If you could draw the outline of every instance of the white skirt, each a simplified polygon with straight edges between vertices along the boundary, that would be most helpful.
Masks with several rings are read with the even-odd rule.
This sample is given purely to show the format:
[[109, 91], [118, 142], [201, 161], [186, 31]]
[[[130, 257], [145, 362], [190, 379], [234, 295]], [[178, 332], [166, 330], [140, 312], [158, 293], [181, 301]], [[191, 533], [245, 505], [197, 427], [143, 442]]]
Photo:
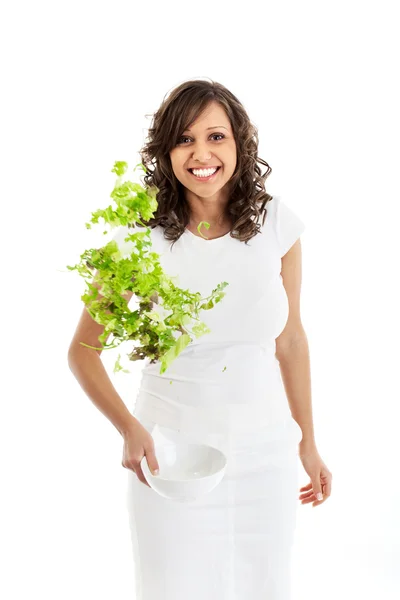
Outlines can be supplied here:
[[[298, 469], [298, 444], [301, 438], [301, 429], [291, 416], [284, 421], [260, 426], [259, 422], [240, 431], [234, 428], [211, 433], [204, 419], [204, 426], [179, 432], [192, 442], [209, 444], [222, 450], [228, 457], [227, 469], [223, 479], [211, 492], [192, 502], [180, 503], [162, 497], [140, 481], [132, 470], [127, 470], [127, 504], [133, 551], [136, 594], [132, 593], [132, 599], [139, 600], [291, 600], [291, 563], [299, 492]], [[136, 414], [143, 426], [152, 434], [155, 422]]]

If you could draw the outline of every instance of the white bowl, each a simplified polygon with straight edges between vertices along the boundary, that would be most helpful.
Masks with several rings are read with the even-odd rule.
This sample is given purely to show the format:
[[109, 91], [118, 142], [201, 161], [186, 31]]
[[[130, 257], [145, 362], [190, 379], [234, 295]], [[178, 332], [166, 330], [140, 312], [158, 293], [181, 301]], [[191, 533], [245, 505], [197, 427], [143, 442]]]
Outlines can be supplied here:
[[153, 477], [148, 466], [146, 456], [141, 460], [141, 468], [148, 483], [157, 493], [166, 498], [182, 502], [192, 501], [213, 490], [220, 482], [225, 474], [227, 463], [227, 458], [223, 452], [216, 448], [208, 445], [191, 443], [178, 434], [174, 436], [160, 437], [153, 436], [155, 451], [160, 470], [159, 475]]

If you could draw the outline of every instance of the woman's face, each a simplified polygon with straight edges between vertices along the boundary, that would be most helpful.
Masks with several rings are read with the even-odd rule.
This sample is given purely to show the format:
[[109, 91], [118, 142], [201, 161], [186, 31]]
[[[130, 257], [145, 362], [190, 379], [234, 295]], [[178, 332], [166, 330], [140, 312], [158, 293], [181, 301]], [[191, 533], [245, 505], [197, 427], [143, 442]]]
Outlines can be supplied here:
[[[177, 144], [170, 153], [173, 172], [182, 185], [186, 188], [185, 192], [190, 196], [211, 198], [215, 196], [217, 200], [221, 191], [226, 185], [234, 173], [237, 160], [236, 145], [229, 119], [221, 105], [212, 101], [205, 110], [188, 129], [183, 132]], [[220, 167], [215, 175], [208, 181], [198, 180], [189, 172], [189, 168], [206, 169], [211, 167]]]

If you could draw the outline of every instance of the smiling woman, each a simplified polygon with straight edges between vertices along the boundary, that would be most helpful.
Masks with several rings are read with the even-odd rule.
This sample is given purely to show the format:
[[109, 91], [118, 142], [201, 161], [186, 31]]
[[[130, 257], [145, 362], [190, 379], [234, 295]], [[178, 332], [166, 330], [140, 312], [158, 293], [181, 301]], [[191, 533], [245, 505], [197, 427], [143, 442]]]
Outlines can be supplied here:
[[[185, 505], [160, 496], [143, 482], [131, 467], [127, 472], [127, 503], [134, 555], [137, 600], [206, 600], [265, 598], [269, 600], [290, 600], [291, 552], [294, 537], [298, 483], [297, 448], [303, 432], [292, 416], [281, 377], [276, 342], [288, 322], [290, 331], [300, 319], [295, 302], [295, 318], [289, 319], [290, 307], [285, 289], [292, 290], [295, 271], [297, 291], [299, 269], [286, 271], [284, 287], [281, 273], [283, 257], [295, 244], [306, 226], [287, 204], [265, 192], [265, 180], [272, 169], [257, 156], [258, 135], [240, 101], [220, 83], [192, 80], [177, 87], [155, 113], [147, 144], [142, 150], [142, 161], [146, 168], [145, 185], [158, 187], [156, 213], [148, 222], [153, 250], [158, 254], [163, 271], [181, 287], [208, 297], [221, 281], [227, 282], [224, 298], [201, 316], [209, 332], [191, 341], [165, 373], [160, 373], [160, 364], [145, 362], [132, 416], [148, 431], [147, 446], [138, 453], [135, 435], [126, 435], [124, 451], [128, 464], [157, 457], [156, 424], [169, 439], [212, 446], [224, 452], [228, 462], [224, 478], [212, 491]], [[171, 314], [160, 302], [152, 307], [160, 322]], [[120, 244], [128, 234], [127, 227], [119, 228], [113, 238]], [[300, 372], [285, 359], [285, 369], [291, 371], [291, 382]], [[262, 176], [258, 161], [268, 167]], [[199, 230], [203, 221], [208, 235]]]
[[[201, 80], [187, 81], [173, 90], [154, 115], [148, 138], [140, 153], [148, 172], [144, 179], [146, 185], [156, 185], [160, 190], [157, 196], [158, 208], [153, 218], [144, 223], [150, 227], [161, 226], [166, 239], [175, 243], [187, 228], [196, 231], [199, 223], [203, 221], [210, 223], [210, 238], [217, 237], [229, 227], [231, 236], [246, 243], [260, 231], [260, 221], [264, 222], [266, 215], [265, 205], [272, 197], [265, 190], [265, 181], [271, 172], [269, 165], [258, 156], [258, 131], [249, 118], [245, 109], [236, 96], [221, 84]], [[214, 174], [203, 170], [218, 168]], [[267, 168], [263, 175], [259, 163]]]

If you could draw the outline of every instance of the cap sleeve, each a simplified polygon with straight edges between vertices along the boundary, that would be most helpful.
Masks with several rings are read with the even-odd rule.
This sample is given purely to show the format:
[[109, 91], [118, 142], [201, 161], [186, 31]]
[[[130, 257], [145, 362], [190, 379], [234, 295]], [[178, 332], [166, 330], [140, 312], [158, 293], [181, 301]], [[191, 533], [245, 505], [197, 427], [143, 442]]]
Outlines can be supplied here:
[[276, 234], [280, 252], [280, 257], [284, 256], [295, 242], [298, 239], [305, 229], [305, 224], [295, 212], [278, 197], [274, 197], [275, 201], [275, 222]]

